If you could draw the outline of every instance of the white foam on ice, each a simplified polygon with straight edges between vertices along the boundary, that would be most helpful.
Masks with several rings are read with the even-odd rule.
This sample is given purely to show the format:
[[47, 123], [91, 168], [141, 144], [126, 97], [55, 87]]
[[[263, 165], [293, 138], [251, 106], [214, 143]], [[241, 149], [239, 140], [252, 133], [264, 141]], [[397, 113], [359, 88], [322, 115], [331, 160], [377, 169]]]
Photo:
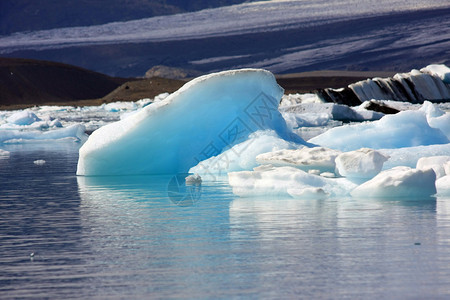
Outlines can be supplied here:
[[377, 176], [355, 188], [351, 193], [352, 197], [363, 198], [406, 198], [428, 197], [437, 193], [435, 183], [436, 179], [436, 175], [432, 169], [422, 170], [414, 169], [407, 167], [397, 167], [380, 172]]
[[225, 149], [246, 140], [251, 133], [259, 130], [272, 129], [283, 139], [294, 142], [305, 143], [302, 139], [291, 133], [277, 108], [283, 92], [282, 88], [277, 84], [274, 76], [269, 71], [253, 69], [226, 71], [202, 76], [191, 81], [162, 101], [146, 106], [130, 117], [105, 126], [95, 131], [81, 148], [77, 171], [77, 175], [109, 175], [185, 173], [199, 162], [221, 153]]

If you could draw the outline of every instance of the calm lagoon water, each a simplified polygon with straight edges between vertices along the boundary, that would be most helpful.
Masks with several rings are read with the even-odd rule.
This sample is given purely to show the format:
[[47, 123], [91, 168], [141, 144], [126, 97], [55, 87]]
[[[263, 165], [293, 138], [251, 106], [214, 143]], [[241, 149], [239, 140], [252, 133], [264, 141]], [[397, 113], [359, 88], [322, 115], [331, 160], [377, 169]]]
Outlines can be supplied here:
[[[145, 299], [161, 298], [206, 299], [250, 298], [373, 299], [389, 298], [446, 299], [450, 298], [450, 198], [432, 198], [416, 200], [354, 199], [301, 200], [287, 199], [238, 198], [234, 196], [226, 182], [205, 183], [200, 187], [185, 187], [176, 177], [162, 176], [76, 178], [75, 174], [79, 145], [70, 143], [12, 145], [2, 148], [11, 152], [10, 159], [0, 159], [0, 298], [60, 298], [109, 299], [122, 298]], [[34, 165], [36, 159], [45, 159], [46, 165]]]

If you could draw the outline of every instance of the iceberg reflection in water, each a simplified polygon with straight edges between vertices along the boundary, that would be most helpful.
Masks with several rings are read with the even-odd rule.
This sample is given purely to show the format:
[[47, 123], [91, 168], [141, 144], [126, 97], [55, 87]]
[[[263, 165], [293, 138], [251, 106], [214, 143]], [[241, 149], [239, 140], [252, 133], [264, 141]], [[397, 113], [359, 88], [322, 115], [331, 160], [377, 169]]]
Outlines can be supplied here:
[[[415, 200], [331, 198], [323, 200], [244, 198], [235, 197], [226, 183], [208, 183], [201, 188], [201, 195], [192, 206], [177, 206], [170, 198], [167, 191], [171, 177], [141, 176], [125, 180], [113, 177], [79, 177], [78, 182], [81, 199], [81, 212], [84, 228], [90, 228], [93, 251], [103, 258], [110, 272], [119, 273], [127, 269], [136, 286], [146, 288], [134, 290], [132, 295], [145, 294], [186, 297], [241, 296], [253, 297], [306, 295], [320, 297], [423, 297], [447, 294], [450, 274], [448, 252], [450, 233], [444, 229], [450, 225], [450, 209], [445, 199], [427, 198]], [[114, 284], [116, 278], [109, 278], [105, 284]]]

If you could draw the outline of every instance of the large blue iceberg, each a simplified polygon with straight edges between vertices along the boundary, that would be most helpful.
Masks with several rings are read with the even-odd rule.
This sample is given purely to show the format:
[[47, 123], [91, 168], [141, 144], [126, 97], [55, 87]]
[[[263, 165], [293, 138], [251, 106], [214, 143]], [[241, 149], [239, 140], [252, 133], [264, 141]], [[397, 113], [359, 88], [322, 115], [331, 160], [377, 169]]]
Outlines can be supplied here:
[[221, 72], [203, 76], [195, 79], [186, 84], [179, 90], [162, 101], [153, 103], [127, 118], [103, 127], [95, 131], [81, 148], [77, 171], [77, 175], [93, 176], [98, 175], [128, 175], [184, 173], [201, 161], [220, 154], [222, 151], [246, 140], [250, 134], [258, 130], [272, 129], [284, 140], [306, 144], [300, 137], [291, 133], [278, 110], [278, 105], [284, 90], [277, 84], [273, 74], [265, 70], [247, 69]]

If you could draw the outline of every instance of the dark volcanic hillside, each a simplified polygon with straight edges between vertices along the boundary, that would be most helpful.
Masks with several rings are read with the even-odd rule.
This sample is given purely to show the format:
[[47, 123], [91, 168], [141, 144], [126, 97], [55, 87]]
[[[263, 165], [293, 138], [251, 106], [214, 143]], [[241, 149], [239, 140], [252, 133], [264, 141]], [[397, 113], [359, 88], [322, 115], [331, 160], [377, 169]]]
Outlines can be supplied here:
[[112, 77], [84, 69], [64, 64], [45, 61], [40, 61], [24, 59], [0, 58], [0, 105], [27, 104], [38, 104], [52, 102], [62, 102], [86, 99], [90, 99], [101, 98], [119, 86], [127, 80]]
[[84, 26], [95, 25], [119, 21], [123, 21], [184, 12], [188, 12], [203, 9], [235, 4], [245, 2], [245, 0], [110, 0], [106, 1], [102, 0], [0, 0], [0, 35], [6, 35], [14, 32], [47, 29], [62, 27]]

